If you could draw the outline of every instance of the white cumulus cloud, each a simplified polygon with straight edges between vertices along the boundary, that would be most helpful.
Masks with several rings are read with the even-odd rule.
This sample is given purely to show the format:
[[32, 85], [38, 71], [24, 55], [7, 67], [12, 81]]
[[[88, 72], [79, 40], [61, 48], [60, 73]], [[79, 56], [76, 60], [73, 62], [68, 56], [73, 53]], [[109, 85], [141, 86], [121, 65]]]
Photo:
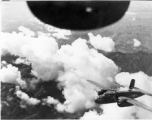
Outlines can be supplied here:
[[52, 105], [50, 104], [55, 105], [56, 110], [59, 112], [64, 112], [65, 111], [65, 107], [62, 103], [58, 102], [60, 101], [50, 96], [48, 96], [48, 97], [43, 99], [43, 104], [46, 105], [44, 104]]
[[22, 63], [23, 64], [30, 65], [30, 62], [29, 61], [25, 59], [17, 58], [14, 63], [17, 64], [21, 64]]
[[56, 41], [53, 37], [49, 37], [46, 35], [40, 35], [36, 38], [30, 35], [32, 34], [28, 32], [25, 33], [29, 35], [24, 35], [24, 31], [23, 31], [19, 33], [14, 32], [12, 33], [1, 33], [2, 41], [1, 40], [2, 45], [2, 49], [3, 51], [6, 50], [13, 54], [18, 55], [21, 57], [25, 57], [30, 61], [32, 62], [32, 67], [37, 74], [38, 75], [37, 77], [47, 81], [48, 80], [54, 79], [57, 75], [57, 72], [60, 68], [53, 59], [53, 55], [55, 54], [58, 49], [58, 45]]
[[59, 101], [50, 96], [46, 97], [48, 98], [43, 99], [44, 102], [48, 104], [58, 104], [59, 102]]
[[22, 32], [23, 32], [24, 35], [35, 36], [35, 33], [29, 29], [23, 26], [20, 26], [18, 29]]
[[141, 45], [141, 42], [139, 40], [135, 39], [133, 39], [134, 43], [134, 47], [137, 47]]
[[90, 43], [92, 44], [94, 48], [108, 52], [111, 52], [115, 50], [115, 42], [109, 37], [101, 37], [101, 35], [94, 36], [92, 33], [88, 33]]
[[28, 94], [27, 95], [24, 91], [23, 93], [20, 89], [17, 89], [16, 93], [15, 93], [17, 96], [18, 97], [23, 101], [30, 105], [36, 105], [41, 102], [40, 101], [40, 100], [37, 99], [32, 97], [29, 97]]
[[6, 83], [10, 83], [18, 85], [20, 85], [23, 86], [21, 85], [25, 86], [26, 85], [25, 80], [24, 82], [21, 78], [21, 74], [19, 70], [18, 72], [18, 68], [15, 67], [10, 64], [9, 64], [5, 67], [4, 67], [0, 70], [1, 80], [2, 82]]
[[56, 58], [58, 62], [64, 66], [64, 71], [59, 74], [58, 80], [63, 84], [61, 85], [66, 86], [63, 91], [63, 93], [66, 99], [64, 105], [66, 105], [66, 111], [71, 112], [75, 112], [81, 109], [86, 109], [91, 108], [95, 106], [94, 101], [94, 99], [97, 95], [95, 91], [94, 90], [95, 86], [86, 81], [88, 80], [92, 80], [102, 84], [108, 87], [111, 87], [115, 81], [114, 78], [117, 73], [118, 69], [118, 68], [114, 63], [113, 61], [107, 58], [103, 55], [99, 53], [95, 50], [93, 49], [89, 49], [89, 48], [86, 43], [87, 41], [83, 39], [78, 39], [71, 44], [73, 45], [68, 45], [62, 46], [60, 50], [57, 53]]

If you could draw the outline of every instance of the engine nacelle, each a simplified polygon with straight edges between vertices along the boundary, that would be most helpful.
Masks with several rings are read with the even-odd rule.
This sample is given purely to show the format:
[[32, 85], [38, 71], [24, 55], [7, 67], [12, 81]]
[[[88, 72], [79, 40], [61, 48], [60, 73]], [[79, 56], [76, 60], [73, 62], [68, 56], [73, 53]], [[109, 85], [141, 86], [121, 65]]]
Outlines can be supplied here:
[[107, 91], [108, 90], [100, 90], [99, 92], [98, 90], [98, 95], [101, 95]]
[[129, 103], [125, 100], [118, 100], [117, 103], [118, 106], [121, 107], [133, 106], [133, 104]]

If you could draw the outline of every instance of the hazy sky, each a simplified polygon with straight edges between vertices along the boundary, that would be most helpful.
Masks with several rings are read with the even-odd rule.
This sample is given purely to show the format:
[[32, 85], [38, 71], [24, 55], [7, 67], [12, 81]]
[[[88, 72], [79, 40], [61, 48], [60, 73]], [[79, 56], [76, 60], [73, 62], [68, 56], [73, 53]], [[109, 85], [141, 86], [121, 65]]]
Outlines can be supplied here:
[[26, 4], [26, 2], [3, 2], [2, 5], [2, 20], [15, 20], [23, 18], [24, 20], [28, 19], [27, 20], [33, 17], [33, 16], [29, 10]]

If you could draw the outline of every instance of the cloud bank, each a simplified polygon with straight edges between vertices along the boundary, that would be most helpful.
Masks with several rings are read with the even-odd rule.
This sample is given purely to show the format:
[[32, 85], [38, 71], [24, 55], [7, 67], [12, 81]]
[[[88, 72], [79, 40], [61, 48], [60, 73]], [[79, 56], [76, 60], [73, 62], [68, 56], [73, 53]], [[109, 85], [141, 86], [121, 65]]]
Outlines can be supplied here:
[[[74, 41], [71, 45], [63, 45], [59, 50], [58, 44], [56, 39], [44, 33], [38, 34], [38, 36], [34, 38], [34, 34], [28, 29], [20, 27], [21, 32], [17, 33], [2, 33], [2, 51], [8, 51], [12, 53], [21, 57], [26, 57], [32, 64], [33, 71], [30, 71], [34, 74], [40, 79], [44, 80], [42, 81], [56, 80], [60, 82], [59, 87], [63, 87], [63, 94], [66, 100], [62, 105], [58, 100], [57, 100], [50, 96], [46, 98], [43, 102], [49, 104], [53, 104], [58, 111], [62, 112], [66, 111], [72, 113], [76, 112], [80, 110], [93, 109], [96, 105], [93, 100], [98, 96], [95, 90], [97, 87], [87, 82], [88, 79], [99, 83], [105, 86], [109, 87], [113, 87], [114, 83], [117, 82], [123, 85], [129, 85], [131, 79], [135, 78], [136, 82], [136, 86], [146, 91], [152, 92], [151, 80], [152, 78], [148, 76], [141, 72], [136, 74], [122, 73], [117, 74], [119, 72], [118, 68], [112, 60], [99, 53], [96, 49], [105, 50], [103, 51], [109, 52], [114, 51], [114, 47], [115, 45], [111, 38], [103, 38], [99, 35], [95, 37], [90, 32], [89, 36], [90, 38], [90, 42], [94, 47], [95, 49], [88, 47], [86, 39], [78, 39]], [[86, 112], [82, 118], [86, 118], [89, 116], [93, 116], [96, 118], [137, 118], [152, 118], [151, 114], [145, 110], [135, 107], [130, 107], [120, 108], [116, 104], [101, 105], [100, 107], [103, 111], [103, 113], [99, 115], [95, 110], [93, 111]], [[37, 104], [41, 101], [29, 97], [26, 94], [19, 90], [17, 94], [20, 98], [30, 104]], [[12, 74], [13, 77], [9, 78], [3, 77], [3, 81], [16, 81], [17, 77], [16, 72], [18, 73], [17, 69], [10, 65], [7, 70], [14, 71]], [[151, 98], [148, 96], [144, 96], [137, 99], [140, 101], [151, 107]], [[10, 73], [5, 70], [4, 72], [5, 74]], [[148, 114], [145, 116], [143, 115]]]
[[91, 80], [95, 81], [104, 85], [108, 87], [111, 87], [115, 81], [114, 80], [115, 75], [117, 74], [118, 68], [114, 63], [113, 61], [107, 58], [103, 55], [99, 53], [94, 49], [88, 49], [90, 48], [86, 45], [87, 41], [83, 39], [78, 39], [72, 43], [72, 45], [63, 45], [59, 51], [57, 51], [57, 55], [56, 57], [57, 61], [61, 63], [64, 67], [64, 71], [61, 71], [59, 75], [58, 80], [64, 85], [62, 86], [66, 86], [63, 92], [64, 95], [66, 99], [65, 103], [67, 107], [66, 106], [66, 110], [70, 112], [75, 112], [81, 109], [86, 109], [91, 108], [95, 106], [94, 101], [94, 99], [97, 95], [94, 89], [96, 87], [87, 82], [88, 79]]
[[[55, 54], [58, 49], [58, 45], [55, 39], [44, 34], [40, 34], [38, 37], [34, 37], [30, 36], [32, 35], [30, 31], [29, 33], [29, 29], [25, 28], [21, 31], [23, 32], [15, 33], [17, 32], [9, 33], [3, 33], [1, 34], [2, 40], [2, 52], [7, 50], [8, 51], [13, 54], [18, 55], [21, 57], [25, 57], [32, 62], [32, 67], [35, 71], [40, 79], [47, 80], [53, 79], [57, 76], [57, 72], [60, 68], [55, 62], [53, 59], [53, 55]], [[28, 30], [25, 30], [26, 29]]]

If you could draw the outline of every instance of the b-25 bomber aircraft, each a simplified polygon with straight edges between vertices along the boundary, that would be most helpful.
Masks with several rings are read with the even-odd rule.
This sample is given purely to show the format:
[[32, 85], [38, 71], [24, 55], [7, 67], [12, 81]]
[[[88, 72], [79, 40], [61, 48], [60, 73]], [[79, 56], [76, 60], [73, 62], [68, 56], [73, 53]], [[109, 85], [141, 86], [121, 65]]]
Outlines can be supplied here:
[[[121, 91], [120, 91], [116, 89], [112, 89], [99, 84], [100, 83], [93, 82], [95, 81], [87, 80], [87, 81], [93, 84], [94, 85], [95, 85], [101, 89], [98, 93], [98, 95], [99, 97], [94, 101], [98, 104], [105, 104], [114, 103], [116, 102], [119, 107], [126, 107], [136, 105], [134, 106], [140, 107], [149, 111], [152, 112], [152, 108], [151, 108], [148, 106], [134, 99], [135, 98], [137, 98], [141, 96], [146, 95], [152, 96], [152, 94], [142, 90], [136, 87], [134, 87], [135, 83], [135, 81], [133, 78], [130, 83], [129, 90]], [[124, 87], [123, 85], [119, 85], [119, 87]]]

